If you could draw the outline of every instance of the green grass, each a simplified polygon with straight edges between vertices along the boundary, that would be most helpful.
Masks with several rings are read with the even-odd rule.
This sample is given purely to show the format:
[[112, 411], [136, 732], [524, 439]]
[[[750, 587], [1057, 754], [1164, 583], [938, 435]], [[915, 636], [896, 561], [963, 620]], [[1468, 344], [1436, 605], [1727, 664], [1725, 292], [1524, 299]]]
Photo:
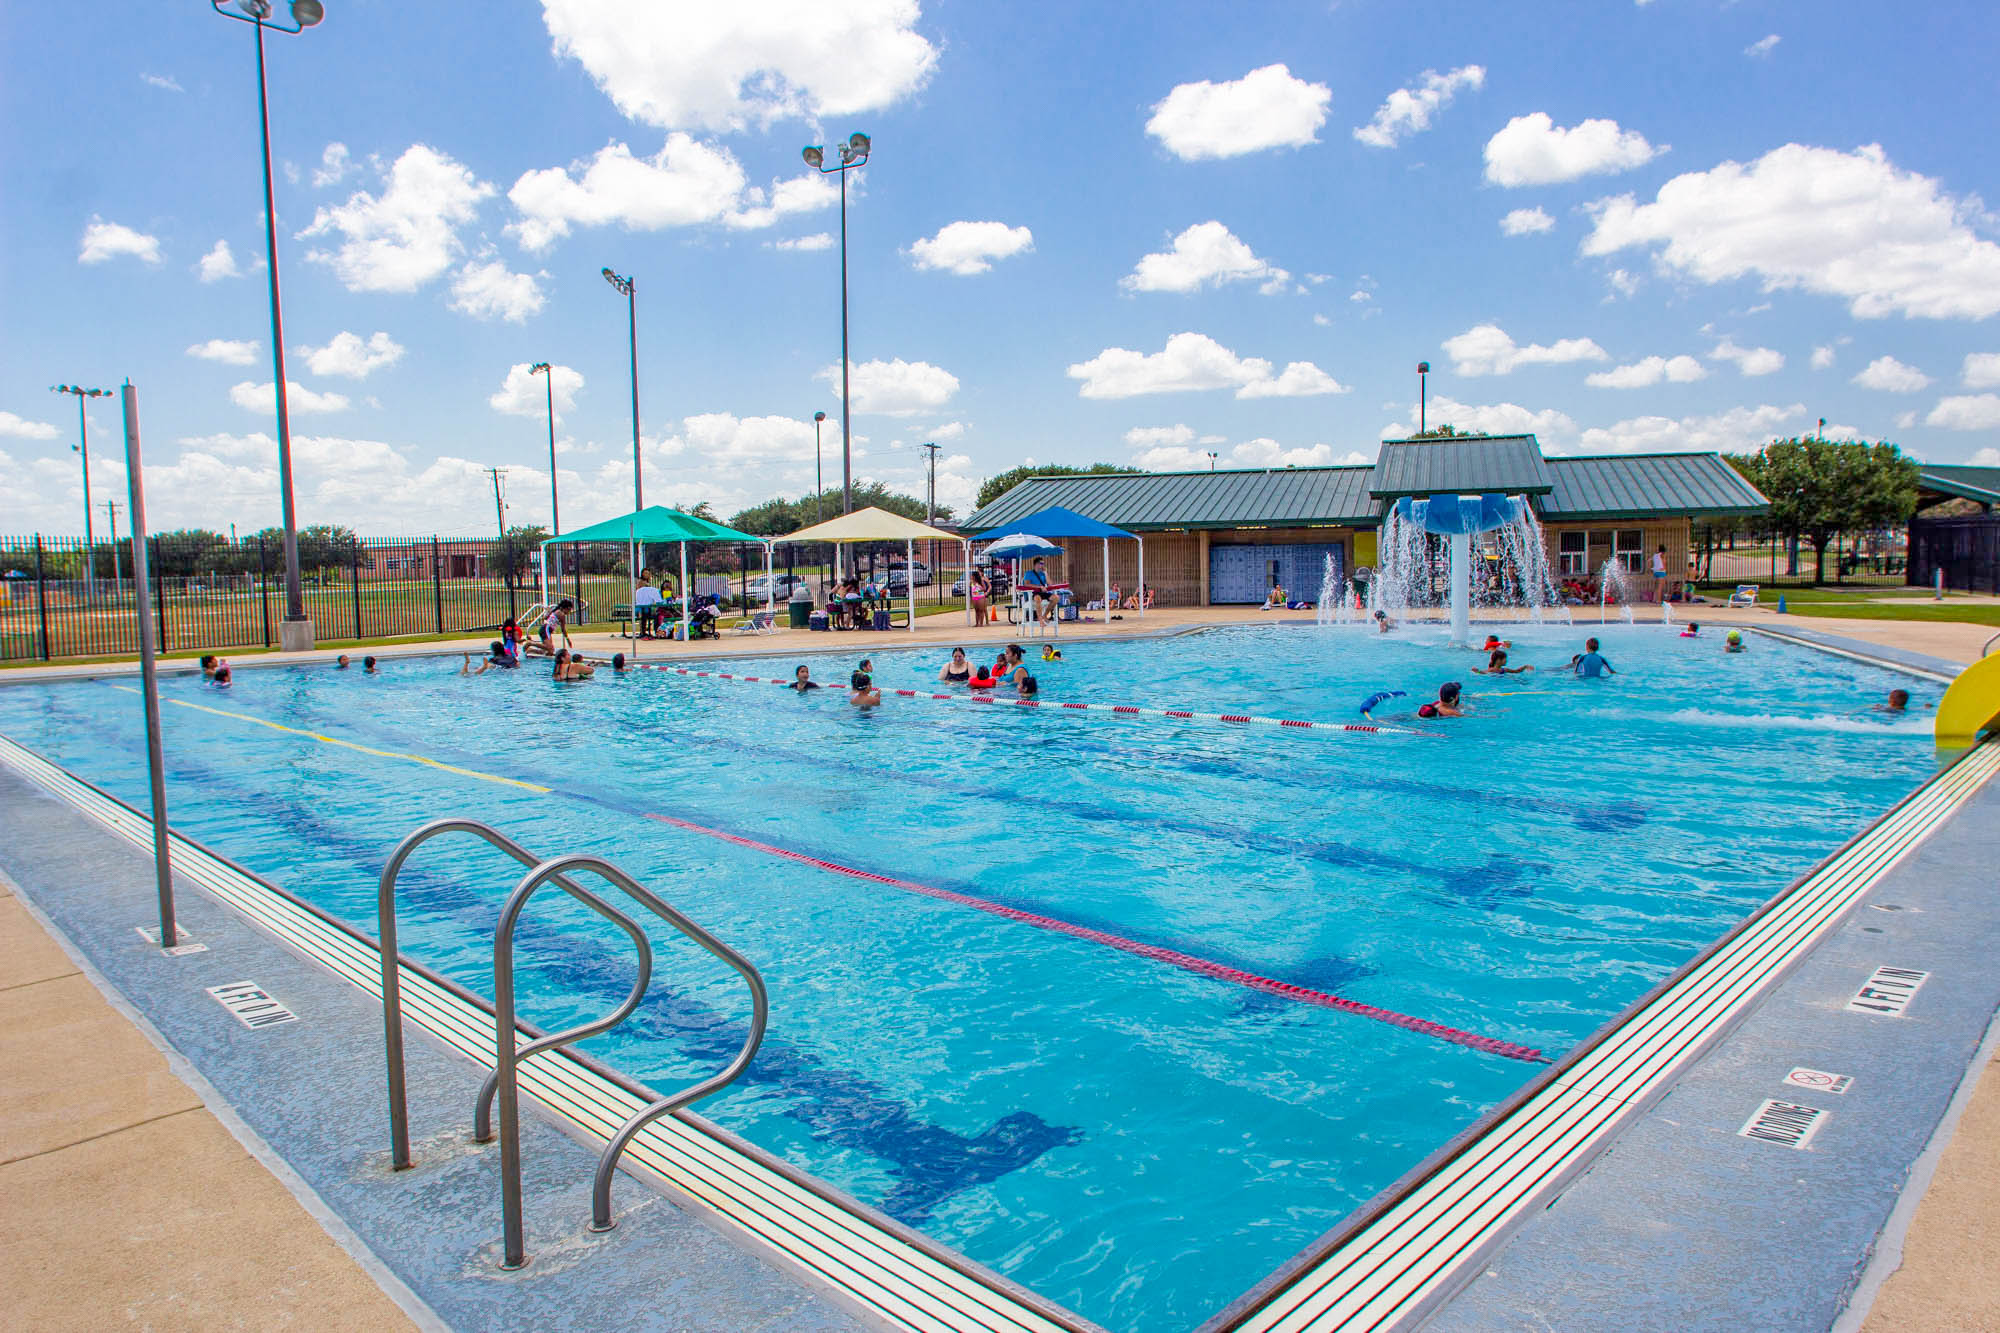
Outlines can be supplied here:
[[1989, 604], [1979, 605], [1921, 602], [1910, 605], [1862, 602], [1843, 605], [1823, 602], [1797, 603], [1788, 600], [1788, 613], [1805, 617], [1971, 624], [2000, 627], [2000, 605]]
[[[1932, 595], [1930, 589], [1908, 587], [1899, 583], [1861, 584], [1851, 582], [1846, 585], [1811, 585], [1761, 584], [1760, 604], [1771, 605], [1781, 593], [1790, 605], [1811, 604], [1853, 605], [1870, 599], [1929, 600]], [[1712, 583], [1700, 585], [1700, 591], [1711, 599], [1724, 600], [1736, 587], [1735, 583]], [[1947, 593], [1947, 603], [1955, 596]]]

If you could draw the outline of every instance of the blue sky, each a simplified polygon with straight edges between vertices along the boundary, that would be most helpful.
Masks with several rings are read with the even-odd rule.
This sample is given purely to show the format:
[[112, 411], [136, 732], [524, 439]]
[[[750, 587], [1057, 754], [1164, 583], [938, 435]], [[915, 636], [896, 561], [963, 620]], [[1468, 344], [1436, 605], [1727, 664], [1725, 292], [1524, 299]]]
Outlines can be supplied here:
[[[824, 411], [827, 478], [839, 471], [837, 208], [798, 150], [868, 130], [876, 155], [849, 183], [856, 474], [921, 494], [924, 441], [940, 443], [939, 498], [963, 511], [979, 479], [1023, 461], [1229, 467], [1356, 461], [1416, 422], [1414, 364], [1431, 362], [1431, 424], [1536, 431], [1553, 453], [1739, 448], [1814, 428], [1892, 440], [1933, 462], [2000, 461], [2000, 229], [1981, 201], [1999, 160], [1988, 102], [1998, 17], [1986, 6], [1684, 0], [1566, 4], [1005, 5], [870, 0], [714, 5], [582, 0], [472, 7], [330, 0], [321, 28], [267, 40], [300, 518], [382, 534], [489, 531], [488, 465], [506, 466], [510, 522], [548, 519], [547, 443], [535, 360], [560, 368], [559, 474], [566, 527], [629, 508], [631, 467], [624, 309], [599, 268], [637, 276], [647, 500], [735, 508], [813, 486], [813, 412]], [[251, 29], [186, 0], [173, 5], [9, 6], [4, 23], [5, 190], [0, 192], [0, 532], [80, 528], [75, 408], [51, 383], [139, 386], [153, 526], [259, 527], [277, 514]], [[93, 498], [123, 497], [113, 409], [93, 413]]]

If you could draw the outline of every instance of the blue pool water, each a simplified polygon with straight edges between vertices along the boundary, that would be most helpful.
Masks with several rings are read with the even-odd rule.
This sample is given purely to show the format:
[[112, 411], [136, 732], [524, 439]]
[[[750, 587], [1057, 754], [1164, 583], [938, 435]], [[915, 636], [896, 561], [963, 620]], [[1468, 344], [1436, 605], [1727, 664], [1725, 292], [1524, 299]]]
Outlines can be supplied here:
[[[559, 688], [539, 669], [461, 679], [456, 658], [392, 662], [378, 679], [326, 668], [242, 671], [229, 691], [169, 678], [163, 697], [245, 716], [164, 708], [175, 827], [372, 933], [375, 877], [398, 838], [443, 813], [483, 818], [541, 853], [605, 854], [749, 956], [770, 983], [771, 1032], [744, 1081], [698, 1108], [718, 1122], [1113, 1330], [1187, 1327], [1209, 1315], [1535, 1074], [1534, 1066], [1341, 1012], [1275, 997], [1023, 921], [813, 866], [648, 818], [657, 814], [908, 883], [931, 886], [1560, 1055], [1929, 775], [1928, 686], [1829, 656], [1756, 639], [1743, 656], [1648, 628], [1601, 631], [1618, 677], [1584, 684], [1549, 670], [1491, 681], [1426, 628], [1392, 636], [1272, 625], [1121, 644], [1067, 644], [1065, 662], [1034, 665], [1047, 697], [1343, 721], [1375, 689], [1407, 689], [1406, 710], [1447, 677], [1465, 680], [1478, 714], [1431, 725], [1444, 739], [1294, 731], [897, 700], [861, 715], [841, 697], [643, 672]], [[633, 1075], [667, 1088], [724, 1062], [740, 1042], [748, 1004], [733, 975], [662, 931], [662, 969], [637, 1020], [587, 1048]], [[138, 695], [109, 681], [0, 689], [0, 730], [138, 806], [145, 793]], [[411, 953], [488, 995], [493, 917], [519, 868], [475, 844], [439, 842], [420, 852], [406, 876], [404, 940]], [[623, 938], [559, 899], [540, 899], [523, 934], [524, 1014], [550, 1028], [608, 1009], [630, 983]], [[940, 659], [856, 634], [839, 654], [748, 666], [840, 678], [868, 651], [884, 685], [931, 687]], [[249, 717], [555, 788], [547, 794], [271, 730]], [[1516, 632], [1516, 662], [1565, 663], [1586, 630]], [[1912, 718], [1892, 721], [1862, 712], [1897, 685], [1917, 694]]]

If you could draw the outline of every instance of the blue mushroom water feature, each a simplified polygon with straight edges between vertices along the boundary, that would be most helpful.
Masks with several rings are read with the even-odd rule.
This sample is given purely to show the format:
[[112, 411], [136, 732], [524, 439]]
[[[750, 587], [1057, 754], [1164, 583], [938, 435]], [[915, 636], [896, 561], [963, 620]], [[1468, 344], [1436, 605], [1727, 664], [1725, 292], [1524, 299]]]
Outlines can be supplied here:
[[1523, 500], [1489, 493], [1476, 495], [1437, 495], [1422, 499], [1403, 497], [1395, 503], [1395, 515], [1404, 523], [1421, 528], [1424, 532], [1448, 536], [1450, 556], [1448, 594], [1450, 635], [1455, 644], [1469, 641], [1471, 542], [1472, 536], [1513, 524], [1521, 514]]

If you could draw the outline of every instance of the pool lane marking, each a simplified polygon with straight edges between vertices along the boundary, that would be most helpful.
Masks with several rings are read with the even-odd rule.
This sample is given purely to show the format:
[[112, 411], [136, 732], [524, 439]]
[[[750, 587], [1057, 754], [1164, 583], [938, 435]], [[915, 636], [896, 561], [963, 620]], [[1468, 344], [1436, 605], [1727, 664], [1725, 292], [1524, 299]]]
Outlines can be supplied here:
[[[163, 702], [214, 715], [248, 722], [288, 734], [378, 757], [408, 761], [459, 775], [545, 794], [554, 790], [547, 786], [457, 766], [417, 754], [377, 749], [351, 741], [281, 724], [247, 714], [177, 699], [167, 698]], [[133, 695], [141, 692], [118, 684], [114, 688]]]
[[655, 812], [647, 812], [646, 817], [669, 826], [829, 872], [885, 885], [1105, 946], [1217, 980], [1384, 1023], [1491, 1054], [1534, 1063], [1549, 1063], [1549, 1057], [1539, 1050], [1504, 1040], [1475, 1034], [1421, 1018], [1270, 978], [1222, 963], [956, 891], [860, 869]]
[[[997, 707], [1044, 708], [1053, 710], [1110, 712], [1116, 714], [1264, 726], [1288, 730], [1311, 730], [1442, 738], [1444, 733], [1395, 726], [1352, 724], [1240, 714], [1209, 713], [1197, 711], [1031, 699], [1007, 699], [984, 694], [954, 694], [898, 688], [882, 692], [900, 697], [959, 704], [976, 704]], [[659, 665], [655, 663], [627, 663], [629, 669], [660, 671], [690, 677], [756, 684], [790, 686], [791, 680]]]
[[[1466, 1031], [1407, 1014], [1271, 978], [1218, 962], [951, 890], [863, 870], [660, 813], [643, 811], [644, 817], [686, 831], [840, 875], [882, 884], [1105, 946], [1253, 990], [1365, 1018], [1494, 1055], [1534, 1063], [1547, 1063], [1551, 1059], [1538, 1049]], [[413, 762], [460, 775], [562, 797], [605, 808], [617, 808], [589, 796], [448, 764], [416, 754], [379, 749], [245, 714], [170, 698], [171, 703], [217, 716], [250, 722], [273, 730], [374, 756]], [[115, 687], [128, 693], [139, 693], [125, 686]]]

